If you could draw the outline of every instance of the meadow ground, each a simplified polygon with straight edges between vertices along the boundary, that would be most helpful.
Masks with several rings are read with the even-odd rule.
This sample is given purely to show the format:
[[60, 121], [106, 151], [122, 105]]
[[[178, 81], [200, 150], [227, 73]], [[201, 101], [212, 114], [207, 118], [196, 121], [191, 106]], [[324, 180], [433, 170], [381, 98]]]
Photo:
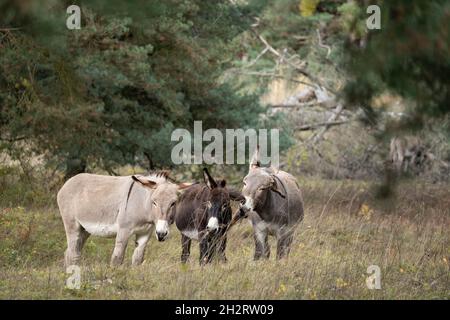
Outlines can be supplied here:
[[[66, 274], [63, 265], [63, 254], [66, 246], [64, 229], [56, 207], [44, 209], [3, 206], [0, 210], [0, 299], [227, 299], [450, 299], [450, 189], [448, 185], [433, 185], [405, 182], [398, 188], [396, 197], [386, 201], [375, 199], [369, 182], [308, 180], [302, 182], [305, 202], [305, 218], [298, 228], [289, 259], [275, 262], [275, 241], [271, 239], [271, 258], [267, 261], [253, 262], [253, 239], [249, 223], [244, 221], [230, 231], [227, 253], [228, 264], [214, 263], [205, 267], [198, 266], [198, 244], [193, 242], [191, 261], [186, 265], [179, 264], [180, 236], [175, 226], [171, 226], [171, 238], [162, 244], [153, 239], [148, 244], [144, 265], [137, 267], [130, 266], [133, 245], [130, 241], [124, 266], [112, 269], [108, 264], [114, 240], [90, 237], [83, 251], [80, 291], [65, 288]], [[366, 284], [367, 269], [372, 264], [381, 268], [381, 290], [369, 290]]]

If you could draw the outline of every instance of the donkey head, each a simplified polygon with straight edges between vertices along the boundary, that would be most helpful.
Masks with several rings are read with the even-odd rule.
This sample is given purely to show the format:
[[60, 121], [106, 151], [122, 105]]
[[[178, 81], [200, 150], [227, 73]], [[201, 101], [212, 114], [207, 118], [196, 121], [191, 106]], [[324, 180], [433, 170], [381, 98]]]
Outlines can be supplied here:
[[210, 191], [208, 199], [206, 203], [207, 217], [208, 217], [207, 230], [211, 232], [217, 232], [222, 227], [227, 227], [231, 221], [232, 214], [231, 213], [231, 209], [230, 200], [241, 201], [244, 199], [240, 193], [240, 192], [226, 189], [226, 181], [222, 180], [217, 183], [213, 177], [209, 173], [206, 168], [203, 169], [204, 181]]
[[245, 198], [245, 202], [241, 207], [240, 212], [239, 210], [240, 215], [245, 217], [249, 211], [258, 211], [266, 201], [267, 197], [270, 192], [274, 192], [284, 198], [285, 196], [283, 192], [279, 190], [275, 174], [279, 171], [273, 167], [267, 168], [261, 167], [259, 159], [259, 148], [258, 146], [250, 162], [249, 172], [243, 180], [243, 186], [242, 193]]
[[166, 240], [169, 234], [169, 225], [173, 223], [175, 210], [174, 207], [177, 200], [178, 194], [180, 191], [190, 186], [190, 183], [181, 183], [177, 184], [170, 181], [167, 172], [160, 172], [145, 176], [132, 176], [132, 179], [137, 182], [142, 186], [151, 190], [152, 190], [151, 196], [149, 198], [152, 218], [156, 223], [155, 234], [159, 242]]

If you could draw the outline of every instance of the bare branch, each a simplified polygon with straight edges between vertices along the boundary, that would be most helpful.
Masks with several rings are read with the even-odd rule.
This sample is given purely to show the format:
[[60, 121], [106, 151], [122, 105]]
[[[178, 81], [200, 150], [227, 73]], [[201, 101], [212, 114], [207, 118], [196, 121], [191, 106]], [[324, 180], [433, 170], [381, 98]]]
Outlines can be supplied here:
[[8, 138], [0, 137], [0, 140], [3, 141], [9, 142], [11, 143], [23, 140], [24, 140], [28, 137], [23, 136], [22, 137], [12, 138]]
[[307, 131], [316, 129], [320, 127], [327, 126], [329, 127], [334, 126], [345, 124], [351, 122], [351, 120], [343, 120], [339, 121], [332, 121], [317, 123], [306, 125], [300, 126], [294, 129], [297, 131]]
[[282, 104], [272, 105], [269, 107], [274, 108], [300, 108], [304, 107], [317, 106], [321, 104], [316, 101], [312, 101], [312, 102], [301, 103], [291, 104]]
[[[320, 131], [308, 138], [307, 143], [310, 142], [315, 145], [319, 140], [321, 140], [324, 135], [326, 132], [330, 127], [329, 125], [324, 125]], [[328, 119], [327, 123], [332, 123], [336, 121], [340, 115], [343, 110], [343, 106], [340, 102], [336, 107], [336, 112]]]
[[323, 44], [322, 39], [320, 32], [319, 28], [318, 30], [317, 28], [316, 30], [318, 37], [318, 43], [321, 48], [323, 48], [327, 49], [327, 54], [326, 58], [328, 59], [329, 56], [331, 52], [331, 47], [327, 45]]
[[[288, 59], [283, 59], [286, 63], [292, 67], [298, 72], [303, 75], [307, 77], [317, 84], [317, 86], [325, 88], [331, 92], [335, 94], [334, 90], [326, 86], [317, 78], [302, 68], [292, 62]], [[279, 53], [276, 49], [275, 49], [260, 35], [256, 33], [257, 36], [264, 45], [270, 49], [268, 50], [279, 58], [283, 58], [284, 54]]]
[[244, 68], [248, 68], [255, 64], [269, 49], [267, 46], [266, 48], [261, 51], [255, 59], [245, 66], [244, 67]]
[[0, 28], [0, 32], [4, 32], [17, 31], [21, 29], [22, 28]]
[[306, 86], [310, 86], [312, 88], [316, 88], [316, 85], [315, 85], [311, 83], [300, 80], [294, 79], [273, 73], [255, 72], [250, 72], [252, 71], [247, 72], [238, 70], [234, 70], [233, 73], [245, 75], [262, 77], [266, 77], [282, 79], [293, 82], [306, 85]]

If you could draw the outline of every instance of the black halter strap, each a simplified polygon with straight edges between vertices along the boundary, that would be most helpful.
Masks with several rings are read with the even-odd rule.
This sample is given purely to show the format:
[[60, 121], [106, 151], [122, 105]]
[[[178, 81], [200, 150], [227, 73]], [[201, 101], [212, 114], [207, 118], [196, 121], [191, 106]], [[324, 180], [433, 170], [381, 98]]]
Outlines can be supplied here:
[[132, 189], [135, 183], [135, 181], [133, 180], [129, 188], [127, 195], [126, 203], [125, 207], [125, 211], [126, 213], [127, 206], [130, 196]]
[[281, 179], [274, 174], [273, 175], [274, 179], [275, 178], [279, 181], [283, 188], [284, 192], [284, 197], [281, 193], [280, 196], [282, 196], [284, 199], [287, 195], [286, 188], [284, 184]]

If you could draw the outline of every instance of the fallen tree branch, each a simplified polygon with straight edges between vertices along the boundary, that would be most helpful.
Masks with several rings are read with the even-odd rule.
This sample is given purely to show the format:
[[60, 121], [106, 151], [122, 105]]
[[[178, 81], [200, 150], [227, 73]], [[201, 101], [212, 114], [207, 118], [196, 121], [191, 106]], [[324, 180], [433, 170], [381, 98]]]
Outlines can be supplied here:
[[305, 107], [309, 107], [313, 106], [318, 107], [322, 107], [326, 109], [326, 110], [331, 109], [332, 109], [336, 106], [336, 102], [334, 101], [324, 101], [320, 102], [314, 101], [310, 101], [312, 102], [299, 103], [295, 103], [289, 104], [291, 103], [278, 104], [270, 105], [271, 108], [279, 108], [296, 109]]
[[299, 108], [313, 106], [319, 105], [322, 104], [317, 102], [317, 101], [314, 101], [310, 102], [303, 103], [289, 104], [282, 104], [270, 105], [271, 108]]
[[250, 72], [238, 71], [232, 71], [233, 73], [238, 74], [253, 76], [266, 77], [282, 79], [293, 82], [301, 84], [303, 84], [312, 88], [316, 88], [316, 85], [315, 85], [311, 83], [300, 80], [290, 78], [272, 73], [257, 72], [253, 72], [249, 71]]
[[0, 28], [0, 32], [4, 32], [17, 31], [21, 29], [22, 28]]
[[351, 122], [351, 120], [343, 120], [339, 121], [332, 121], [317, 123], [306, 125], [300, 126], [294, 129], [297, 131], [308, 131], [316, 129], [323, 126], [330, 126], [328, 127], [335, 126], [345, 124]]
[[27, 137], [23, 136], [22, 137], [14, 138], [6, 138], [0, 137], [0, 141], [4, 141], [12, 143], [15, 142], [27, 139]]

